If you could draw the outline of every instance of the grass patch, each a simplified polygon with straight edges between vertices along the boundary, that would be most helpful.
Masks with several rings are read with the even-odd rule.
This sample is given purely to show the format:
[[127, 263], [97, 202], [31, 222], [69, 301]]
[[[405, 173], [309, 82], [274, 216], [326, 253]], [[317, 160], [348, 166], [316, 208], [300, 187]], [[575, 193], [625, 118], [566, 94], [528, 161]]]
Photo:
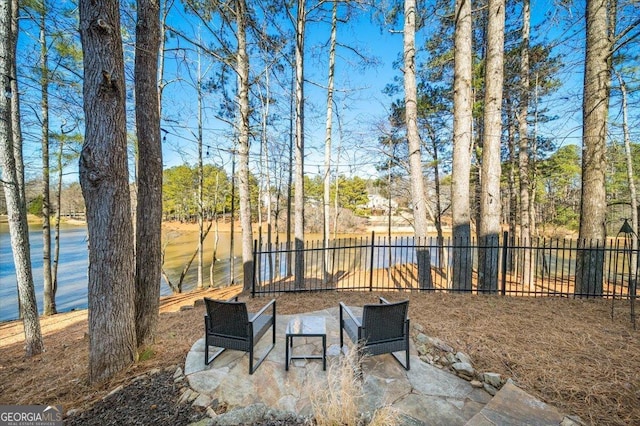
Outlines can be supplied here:
[[147, 361], [151, 359], [155, 356], [155, 352], [152, 348], [148, 347], [146, 348], [140, 352], [138, 357], [138, 361], [141, 362]]
[[311, 396], [315, 425], [320, 426], [357, 426], [367, 424], [371, 426], [393, 426], [398, 424], [398, 414], [392, 407], [388, 406], [378, 408], [370, 420], [363, 417], [360, 413], [360, 400], [365, 396], [362, 383], [362, 374], [360, 362], [361, 352], [361, 347], [354, 345], [335, 361], [329, 365], [327, 373], [327, 386], [319, 388]]

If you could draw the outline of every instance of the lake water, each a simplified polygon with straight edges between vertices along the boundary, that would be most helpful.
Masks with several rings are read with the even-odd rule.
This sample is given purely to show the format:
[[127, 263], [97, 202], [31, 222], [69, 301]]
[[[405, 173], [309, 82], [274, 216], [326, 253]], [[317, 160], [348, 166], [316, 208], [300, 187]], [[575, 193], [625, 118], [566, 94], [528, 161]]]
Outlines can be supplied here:
[[[87, 232], [84, 226], [65, 225], [61, 228], [60, 245], [60, 254], [56, 303], [59, 312], [87, 308]], [[15, 271], [9, 233], [7, 224], [0, 224], [0, 321], [18, 319], [18, 303]], [[164, 269], [172, 283], [177, 284], [182, 271], [197, 248], [198, 234], [196, 230], [163, 230]], [[31, 258], [39, 313], [43, 308], [42, 231], [40, 226], [32, 226], [30, 230]], [[214, 286], [231, 285], [230, 232], [220, 232], [216, 252], [217, 260], [214, 269]], [[205, 287], [209, 282], [209, 270], [212, 260], [215, 233], [213, 228], [204, 241], [204, 258], [203, 279]], [[235, 272], [233, 278], [235, 283], [242, 283], [241, 235], [238, 230], [235, 235], [233, 268]], [[392, 250], [391, 265], [410, 261], [413, 252], [408, 252], [405, 247], [410, 244], [408, 240], [393, 240], [401, 246]], [[182, 291], [189, 291], [197, 286], [197, 267], [198, 261], [196, 257], [183, 281]], [[388, 253], [382, 249], [377, 255], [376, 267], [387, 267]], [[269, 263], [264, 255], [259, 264], [262, 269], [260, 276], [265, 277]], [[161, 285], [161, 295], [170, 295], [172, 292], [163, 277]], [[305, 234], [309, 240], [318, 240], [322, 237], [317, 234]], [[361, 258], [362, 253], [348, 255], [350, 262]], [[284, 260], [279, 263], [283, 274], [286, 267]], [[341, 238], [353, 237], [356, 235], [343, 234]], [[280, 241], [284, 241], [284, 236], [280, 236]], [[358, 265], [348, 265], [352, 269]]]
[[[61, 228], [60, 243], [60, 253], [56, 302], [58, 312], [87, 308], [87, 270], [88, 266], [87, 233], [85, 226], [67, 226]], [[17, 286], [9, 233], [7, 224], [0, 224], [0, 322], [18, 318]], [[172, 282], [177, 282], [183, 268], [197, 247], [197, 232], [181, 232], [171, 231], [164, 234], [163, 243], [166, 243], [164, 267]], [[42, 313], [43, 306], [42, 231], [38, 225], [30, 229], [31, 258], [39, 312]], [[217, 260], [214, 270], [214, 286], [231, 284], [231, 261], [229, 257], [230, 237], [228, 232], [219, 234]], [[205, 241], [203, 281], [206, 286], [209, 281], [209, 268], [212, 258], [214, 234], [212, 230]], [[191, 290], [197, 286], [197, 257], [183, 281], [183, 291]], [[239, 233], [236, 237], [234, 266], [235, 272], [235, 282], [241, 282], [242, 270], [240, 239]], [[171, 295], [171, 290], [163, 278], [161, 286], [161, 295]]]

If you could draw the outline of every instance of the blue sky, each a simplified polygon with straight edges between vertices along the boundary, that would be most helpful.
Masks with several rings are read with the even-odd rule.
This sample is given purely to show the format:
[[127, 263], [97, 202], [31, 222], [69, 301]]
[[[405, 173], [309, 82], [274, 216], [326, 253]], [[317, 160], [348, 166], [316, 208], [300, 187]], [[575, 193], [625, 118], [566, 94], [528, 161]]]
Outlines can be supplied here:
[[[336, 116], [334, 120], [334, 163], [341, 174], [358, 174], [364, 177], [375, 177], [374, 163], [380, 159], [376, 149], [378, 134], [375, 129], [376, 122], [384, 121], [393, 99], [382, 93], [383, 87], [402, 76], [401, 71], [392, 67], [402, 50], [402, 34], [391, 30], [401, 30], [401, 25], [383, 28], [367, 14], [361, 14], [338, 27], [338, 42], [349, 46], [358, 52], [377, 61], [378, 66], [360, 67], [356, 62], [357, 57], [347, 49], [339, 47], [336, 68], [336, 113], [340, 118], [340, 128]], [[539, 134], [554, 138], [557, 145], [580, 143], [581, 127], [581, 99], [584, 23], [582, 19], [583, 0], [576, 1], [571, 10], [558, 8], [555, 3], [545, 0], [532, 2], [533, 39], [544, 39], [549, 42], [560, 42], [554, 50], [567, 64], [559, 76], [564, 85], [552, 97], [543, 100], [542, 106], [547, 107], [557, 119], [538, 128]], [[310, 22], [307, 28], [306, 53], [306, 173], [317, 173], [322, 163], [326, 113], [326, 85], [329, 27], [327, 23]], [[196, 161], [196, 96], [193, 87], [183, 81], [169, 84], [165, 90], [163, 101], [165, 121], [161, 125], [167, 132], [164, 147], [164, 158], [167, 168], [188, 161], [192, 164]], [[230, 170], [229, 150], [232, 146], [232, 135], [227, 124], [214, 117], [219, 99], [214, 95], [206, 95], [204, 133], [206, 161], [221, 163]], [[175, 4], [169, 23], [194, 35], [197, 31], [194, 17], [183, 13], [181, 5]], [[31, 169], [38, 170], [39, 140], [26, 138], [26, 155]], [[165, 79], [175, 80], [177, 70], [183, 78], [187, 69], [184, 62], [179, 65], [168, 59]], [[437, 10], [429, 13], [426, 29], [417, 34], [418, 47], [423, 45], [426, 35], [437, 21]], [[268, 135], [270, 140], [284, 142], [288, 137], [288, 127], [283, 124]], [[273, 105], [270, 112], [282, 115], [288, 114], [288, 106], [284, 104], [280, 110]], [[636, 125], [631, 127], [638, 138], [638, 112], [629, 114]], [[71, 167], [68, 181], [77, 177], [77, 167]], [[257, 143], [254, 143], [253, 170], [257, 162]], [[418, 62], [426, 60], [425, 51], [418, 51]], [[619, 119], [614, 105], [611, 113], [612, 121]], [[576, 24], [567, 28], [566, 17], [570, 17]], [[23, 50], [29, 41], [26, 36], [21, 41]], [[172, 38], [168, 47], [175, 47], [177, 39]], [[26, 132], [37, 134], [33, 128], [25, 128]], [[207, 59], [203, 58], [203, 70], [207, 69]], [[188, 43], [180, 40], [180, 46], [189, 47]], [[611, 131], [616, 133], [618, 127], [611, 125]], [[52, 117], [58, 122], [65, 117]], [[132, 114], [128, 126], [133, 127]], [[630, 14], [620, 19], [632, 19]]]
[[[382, 92], [385, 86], [402, 77], [401, 71], [392, 67], [402, 51], [403, 39], [400, 23], [394, 28], [381, 26], [373, 22], [368, 14], [363, 14], [338, 27], [338, 42], [348, 45], [362, 54], [375, 59], [377, 66], [359, 67], [354, 62], [357, 57], [343, 48], [339, 48], [336, 68], [337, 112], [340, 116], [344, 138], [335, 130], [333, 144], [335, 157], [339, 144], [342, 148], [337, 166], [341, 174], [358, 174], [364, 177], [375, 177], [374, 163], [378, 161], [376, 149], [378, 135], [374, 128], [376, 123], [385, 120], [391, 103], [394, 99]], [[306, 153], [305, 173], [318, 173], [322, 165], [326, 114], [326, 85], [329, 25], [325, 23], [311, 23], [307, 26], [305, 75], [306, 79]], [[582, 83], [581, 68], [574, 66], [563, 70], [562, 79], [566, 86], [545, 103], [557, 113], [558, 120], [538, 129], [541, 134], [554, 135], [559, 144], [580, 143], [580, 114], [581, 102], [578, 97]], [[570, 39], [571, 44], [583, 34], [581, 21], [567, 33], [559, 25], [548, 23], [537, 29], [544, 17], [557, 13], [552, 4], [544, 1], [532, 3], [532, 25], [534, 29], [534, 38], [543, 33], [546, 38], [565, 37], [572, 31], [577, 32], [578, 36]], [[195, 143], [191, 143], [176, 135], [167, 135], [168, 140], [174, 139], [173, 143], [168, 143], [165, 150], [165, 164], [169, 166], [181, 163], [185, 157], [184, 151], [194, 155]], [[226, 148], [230, 148], [227, 127], [214, 119], [209, 119], [205, 127], [211, 130], [208, 140], [223, 140]], [[431, 14], [432, 22], [427, 22], [427, 28], [417, 35], [418, 46], [422, 46], [435, 20], [435, 16]], [[195, 108], [195, 96], [187, 95], [185, 109]], [[576, 62], [580, 61], [581, 51], [573, 55], [565, 54], [566, 58]], [[418, 53], [418, 62], [427, 60], [424, 50]], [[182, 86], [179, 91], [183, 95], [191, 90]], [[561, 46], [557, 49], [571, 51], [569, 47]], [[188, 132], [181, 137], [187, 139], [191, 137]], [[193, 118], [188, 127], [195, 128]], [[334, 128], [337, 129], [337, 118], [334, 118]], [[174, 145], [179, 145], [179, 150], [174, 149]], [[402, 90], [397, 96], [402, 96]]]

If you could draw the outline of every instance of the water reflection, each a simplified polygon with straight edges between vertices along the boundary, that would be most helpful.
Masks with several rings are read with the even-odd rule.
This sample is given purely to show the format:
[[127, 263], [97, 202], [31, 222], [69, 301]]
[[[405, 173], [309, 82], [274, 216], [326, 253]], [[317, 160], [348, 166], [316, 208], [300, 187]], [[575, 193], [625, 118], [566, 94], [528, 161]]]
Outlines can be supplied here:
[[[65, 225], [61, 228], [60, 245], [60, 254], [56, 303], [59, 312], [87, 308], [87, 232], [84, 226]], [[235, 234], [234, 257], [231, 259], [231, 234], [227, 229], [216, 234], [213, 228], [204, 241], [203, 268], [203, 285], [208, 286], [211, 281], [215, 287], [241, 283], [243, 278], [241, 235], [238, 227]], [[186, 266], [192, 258], [192, 262], [182, 281], [182, 292], [196, 288], [198, 277], [198, 259], [192, 257], [197, 249], [198, 233], [192, 226], [185, 229], [167, 227], [163, 230], [164, 264], [164, 273], [173, 284], [177, 285]], [[0, 321], [16, 319], [18, 315], [17, 288], [8, 225], [0, 223]], [[41, 314], [43, 309], [42, 232], [40, 226], [32, 226], [30, 230], [31, 255], [37, 303]], [[163, 276], [161, 287], [161, 296], [170, 295], [172, 290]], [[306, 234], [309, 240], [320, 239], [319, 234]], [[216, 261], [213, 262], [214, 243], [217, 239]], [[287, 268], [284, 261], [277, 266], [282, 269], [283, 274]], [[260, 259], [259, 264], [266, 268], [269, 261]], [[209, 268], [214, 264], [212, 279]], [[280, 241], [284, 241], [284, 236], [280, 236]]]
[[[85, 227], [73, 226], [66, 226], [61, 229], [58, 279], [59, 283], [56, 298], [56, 304], [59, 312], [87, 308], [87, 232]], [[9, 233], [7, 224], [0, 224], [0, 322], [18, 318], [18, 303], [15, 271]], [[163, 244], [165, 248], [165, 257], [164, 272], [172, 282], [177, 284], [185, 266], [197, 248], [197, 231], [170, 231], [163, 234]], [[230, 259], [230, 233], [220, 232], [213, 275], [214, 286], [229, 285], [232, 279], [237, 283], [242, 281], [242, 269], [240, 237], [236, 235], [235, 259]], [[43, 308], [42, 230], [35, 226], [30, 229], [31, 256], [37, 302], [40, 314]], [[212, 231], [204, 242], [203, 280], [206, 287], [210, 281], [210, 268], [212, 261], [214, 235]], [[182, 290], [186, 291], [196, 288], [198, 261], [196, 257], [183, 279]], [[161, 296], [173, 293], [163, 277], [161, 287]], [[231, 274], [233, 264], [235, 273]]]

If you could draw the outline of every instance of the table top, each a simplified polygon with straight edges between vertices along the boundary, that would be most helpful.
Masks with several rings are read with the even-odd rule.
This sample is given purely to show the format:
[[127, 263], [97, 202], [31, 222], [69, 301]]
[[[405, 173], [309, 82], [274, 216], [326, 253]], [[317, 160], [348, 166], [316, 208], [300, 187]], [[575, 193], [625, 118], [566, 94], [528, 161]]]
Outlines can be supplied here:
[[288, 335], [326, 335], [326, 324], [325, 317], [321, 316], [296, 316], [290, 320], [287, 326], [286, 333]]

